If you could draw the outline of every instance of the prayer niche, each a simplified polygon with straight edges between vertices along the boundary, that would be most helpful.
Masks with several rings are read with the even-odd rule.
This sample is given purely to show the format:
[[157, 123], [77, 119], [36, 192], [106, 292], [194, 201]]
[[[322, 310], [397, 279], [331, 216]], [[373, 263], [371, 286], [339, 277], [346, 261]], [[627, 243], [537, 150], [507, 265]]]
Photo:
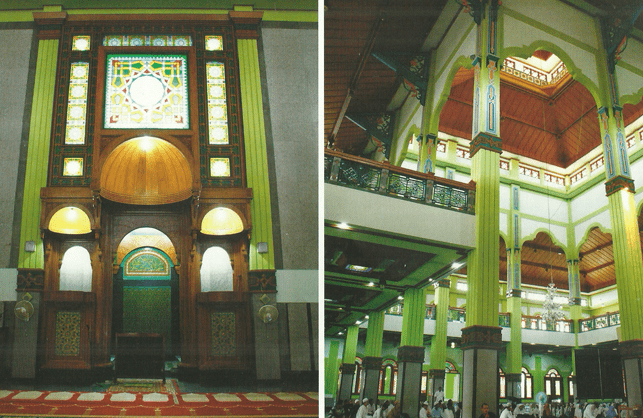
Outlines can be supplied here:
[[165, 129], [189, 129], [189, 109], [187, 91], [187, 58], [183, 55], [160, 56], [156, 55], [108, 55], [107, 60], [106, 95], [104, 127], [115, 129], [137, 129], [142, 128]]

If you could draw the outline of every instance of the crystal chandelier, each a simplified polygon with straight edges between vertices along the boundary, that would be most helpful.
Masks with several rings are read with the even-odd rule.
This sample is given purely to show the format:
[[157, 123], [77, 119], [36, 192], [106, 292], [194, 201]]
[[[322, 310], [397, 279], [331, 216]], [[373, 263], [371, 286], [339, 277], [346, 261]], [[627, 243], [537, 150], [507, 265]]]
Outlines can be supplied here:
[[559, 320], [566, 318], [563, 313], [560, 309], [562, 304], [554, 302], [557, 290], [555, 284], [552, 282], [550, 282], [547, 289], [547, 293], [543, 305], [543, 312], [541, 315], [542, 319], [549, 324], [555, 324]]

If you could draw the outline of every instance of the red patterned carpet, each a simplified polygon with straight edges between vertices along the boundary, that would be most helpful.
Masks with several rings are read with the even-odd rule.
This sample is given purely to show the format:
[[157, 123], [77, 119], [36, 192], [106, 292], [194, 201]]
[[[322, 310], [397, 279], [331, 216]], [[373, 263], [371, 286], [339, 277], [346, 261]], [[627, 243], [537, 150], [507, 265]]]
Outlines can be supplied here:
[[269, 393], [264, 392], [250, 393], [179, 393], [89, 392], [23, 391], [13, 390], [0, 390], [0, 417], [120, 417], [124, 416], [137, 417], [232, 417], [287, 417], [291, 416], [304, 417], [318, 417], [318, 393], [283, 392]]

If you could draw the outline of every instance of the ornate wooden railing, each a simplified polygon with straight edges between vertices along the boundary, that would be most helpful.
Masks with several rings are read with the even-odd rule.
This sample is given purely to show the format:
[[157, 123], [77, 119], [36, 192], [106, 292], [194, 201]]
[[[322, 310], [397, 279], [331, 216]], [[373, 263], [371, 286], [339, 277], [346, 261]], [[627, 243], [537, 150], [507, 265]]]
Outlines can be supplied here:
[[540, 316], [531, 316], [523, 315], [521, 321], [521, 327], [524, 329], [561, 332], [570, 333], [574, 333], [574, 320], [569, 320], [563, 319], [559, 320], [554, 323], [549, 323], [541, 318]]
[[393, 196], [417, 202], [464, 212], [474, 214], [475, 198], [475, 182], [464, 183], [437, 177], [432, 173], [423, 173], [391, 165], [387, 163], [380, 163], [364, 158], [325, 149], [324, 160], [324, 178], [325, 182], [358, 189], [384, 195]]
[[597, 329], [620, 325], [620, 315], [618, 311], [614, 312], [609, 312], [605, 314], [597, 316], [579, 320], [579, 332], [585, 332]]

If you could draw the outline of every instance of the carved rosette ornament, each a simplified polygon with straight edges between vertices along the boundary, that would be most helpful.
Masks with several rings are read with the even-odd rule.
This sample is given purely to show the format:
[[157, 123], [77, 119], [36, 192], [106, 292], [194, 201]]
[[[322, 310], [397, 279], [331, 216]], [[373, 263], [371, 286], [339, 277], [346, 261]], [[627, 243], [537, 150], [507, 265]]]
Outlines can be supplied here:
[[257, 293], [276, 293], [276, 270], [254, 270], [248, 272], [249, 291]]

